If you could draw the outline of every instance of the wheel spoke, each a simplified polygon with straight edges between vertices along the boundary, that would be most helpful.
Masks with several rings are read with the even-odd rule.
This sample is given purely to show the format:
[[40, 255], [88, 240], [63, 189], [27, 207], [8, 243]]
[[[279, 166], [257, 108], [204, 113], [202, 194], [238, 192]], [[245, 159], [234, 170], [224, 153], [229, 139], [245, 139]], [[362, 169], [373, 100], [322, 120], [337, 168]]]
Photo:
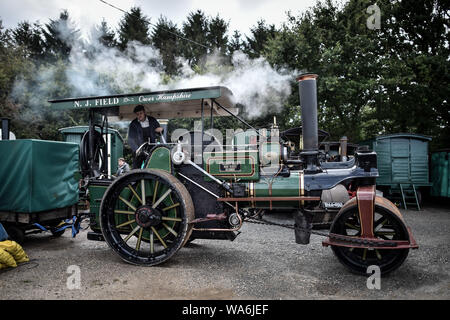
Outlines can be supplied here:
[[133, 210], [136, 211], [136, 208], [129, 202], [122, 197], [120, 195], [119, 198], [121, 200], [129, 207]]
[[150, 253], [153, 254], [154, 252], [154, 234], [152, 229], [150, 232]]
[[366, 248], [363, 249], [363, 253], [362, 260], [364, 260], [365, 262], [366, 258], [366, 257], [368, 249]]
[[160, 219], [167, 221], [171, 221], [182, 222], [182, 219], [181, 218], [165, 217], [164, 216]]
[[129, 188], [137, 199], [139, 199], [137, 200], [143, 204], [141, 205], [145, 205], [145, 203], [143, 201], [136, 192], [133, 187], [129, 184], [128, 186]]
[[132, 211], [120, 210], [114, 210], [114, 213], [123, 214], [133, 215], [136, 213]]
[[124, 226], [129, 225], [136, 222], [136, 220], [134, 219], [132, 220], [131, 220], [116, 226], [116, 228], [119, 228]]
[[145, 180], [142, 179], [141, 182], [141, 192], [142, 198], [144, 201], [143, 205], [145, 205], [146, 199], [145, 183]]
[[127, 242], [131, 237], [132, 236], [141, 228], [139, 225], [135, 227], [132, 231], [124, 240], [124, 242]]
[[152, 208], [153, 209], [155, 209], [169, 194], [173, 191], [170, 189], [168, 190], [164, 193], [162, 197], [160, 197], [157, 201], [153, 203]]
[[179, 236], [177, 235], [179, 234], [170, 227], [166, 224], [164, 223], [161, 224], [171, 233], [175, 236]]
[[154, 190], [152, 203], [155, 203], [157, 192], [158, 187], [159, 185], [159, 181], [156, 181], [155, 184], [155, 188]]
[[174, 208], [179, 206], [180, 205], [179, 201], [178, 203], [172, 205], [168, 207], [162, 209], [162, 211], [167, 211]]
[[380, 219], [375, 222], [374, 227], [374, 231], [376, 231], [383, 227], [383, 225], [387, 223], [388, 221], [389, 220], [383, 217], [380, 218]]
[[378, 260], [382, 260], [382, 257], [380, 252], [378, 251], [380, 250], [375, 249], [375, 252], [377, 256]]
[[344, 224], [350, 228], [360, 231], [360, 228], [359, 227], [349, 223], [346, 223]]
[[395, 234], [395, 232], [393, 231], [377, 231], [376, 230], [375, 235], [389, 235], [394, 236]]
[[142, 237], [143, 232], [143, 228], [142, 227], [139, 231], [138, 239], [137, 242], [136, 246], [136, 250], [139, 251]]
[[165, 248], [167, 248], [167, 245], [160, 236], [159, 234], [153, 226], [151, 228], [153, 232], [157, 237], [158, 239], [164, 247]]

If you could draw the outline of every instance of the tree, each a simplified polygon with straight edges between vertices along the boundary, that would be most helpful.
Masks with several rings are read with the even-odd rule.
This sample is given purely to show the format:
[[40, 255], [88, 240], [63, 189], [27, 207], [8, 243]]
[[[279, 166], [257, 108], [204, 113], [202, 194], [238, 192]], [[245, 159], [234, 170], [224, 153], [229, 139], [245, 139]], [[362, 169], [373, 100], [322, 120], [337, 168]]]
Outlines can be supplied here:
[[217, 16], [213, 18], [209, 21], [207, 37], [207, 42], [210, 47], [218, 51], [223, 57], [227, 52], [228, 37], [227, 34], [228, 28], [228, 24], [221, 18], [217, 14]]
[[27, 60], [27, 55], [24, 55], [22, 48], [17, 46], [13, 36], [13, 31], [4, 28], [0, 19], [0, 115], [13, 118], [13, 113], [17, 111], [15, 107], [9, 102], [9, 96], [13, 89], [15, 80], [17, 75], [22, 73], [31, 68], [32, 64], [31, 62]]
[[[274, 38], [270, 39], [264, 52], [271, 63], [278, 66], [289, 66], [291, 69], [318, 73], [319, 124], [321, 128], [329, 131], [335, 139], [345, 134], [355, 142], [381, 134], [401, 131], [432, 135], [436, 139], [448, 139], [448, 98], [449, 94], [448, 77], [449, 57], [448, 38], [448, 5], [444, 1], [430, 0], [416, 4], [406, 1], [377, 1], [381, 11], [381, 28], [373, 30], [368, 28], [366, 23], [369, 16], [366, 9], [373, 3], [363, 0], [351, 0], [339, 7], [329, 0], [317, 3], [314, 7], [298, 17], [289, 16], [288, 21]], [[287, 108], [294, 110], [299, 104], [297, 93], [289, 99]], [[286, 112], [288, 116], [293, 112]]]
[[32, 24], [26, 21], [20, 22], [16, 28], [12, 30], [12, 37], [14, 41], [16, 46], [22, 47], [26, 56], [35, 61], [38, 61], [43, 58], [44, 52], [44, 43], [42, 37], [43, 33], [41, 25], [37, 23]]
[[42, 31], [44, 38], [44, 53], [46, 60], [54, 62], [60, 58], [64, 60], [68, 59], [73, 46], [80, 38], [80, 33], [71, 20], [67, 10], [63, 10], [60, 15], [59, 19], [57, 20], [50, 19], [50, 22], [46, 24]]
[[191, 12], [187, 17], [187, 21], [183, 23], [182, 28], [182, 32], [184, 37], [191, 40], [197, 42], [197, 44], [187, 41], [183, 41], [181, 46], [183, 55], [189, 62], [191, 66], [197, 65], [201, 65], [201, 59], [205, 57], [208, 52], [208, 47], [207, 45], [208, 41], [207, 37], [209, 24], [208, 19], [205, 15], [200, 9], [195, 12]]
[[137, 7], [131, 8], [130, 13], [126, 13], [122, 19], [119, 23], [119, 27], [118, 34], [119, 39], [118, 43], [121, 50], [125, 50], [127, 46], [130, 41], [137, 41], [145, 45], [152, 43], [149, 37], [149, 29], [150, 21], [148, 17], [143, 14], [141, 8]]
[[165, 72], [169, 75], [173, 76], [177, 74], [180, 64], [177, 58], [181, 55], [180, 42], [179, 35], [181, 34], [176, 25], [165, 17], [161, 16], [155, 26], [152, 32], [152, 45], [158, 49], [162, 58]]
[[381, 10], [387, 13], [382, 21], [385, 27], [380, 30], [381, 45], [386, 61], [386, 66], [381, 71], [381, 83], [383, 90], [377, 101], [378, 116], [391, 132], [413, 132], [429, 135], [433, 137], [431, 148], [447, 147], [450, 143], [450, 115], [448, 101], [450, 94], [449, 81], [450, 76], [449, 71], [450, 63], [448, 58], [450, 54], [449, 43], [449, 19], [450, 5], [448, 1], [434, 0], [426, 0], [419, 3], [400, 1], [393, 3], [386, 1], [381, 2]]
[[249, 55], [249, 57], [253, 58], [257, 58], [261, 55], [268, 40], [274, 37], [277, 32], [274, 25], [266, 25], [265, 20], [259, 20], [256, 26], [251, 29], [251, 37], [246, 36], [246, 41], [244, 45], [245, 49], [244, 52]]
[[[269, 39], [266, 52], [270, 62], [279, 66], [287, 66], [292, 69], [304, 72], [313, 72], [319, 74], [318, 87], [319, 119], [319, 126], [323, 129], [329, 131], [335, 139], [345, 134], [353, 141], [357, 141], [361, 138], [362, 110], [373, 98], [376, 87], [373, 83], [380, 66], [374, 53], [376, 42], [369, 40], [375, 36], [370, 34], [365, 25], [356, 21], [350, 9], [340, 11], [330, 0], [323, 3], [319, 3], [300, 17], [289, 16], [288, 21], [276, 37]], [[290, 109], [299, 105], [298, 91], [295, 84], [292, 91], [296, 93], [289, 100]], [[289, 122], [288, 118], [282, 122]]]
[[117, 42], [115, 38], [115, 32], [108, 26], [107, 22], [103, 19], [100, 24], [95, 26], [91, 34], [91, 40], [99, 43], [105, 47], [110, 48], [115, 47], [117, 46]]
[[239, 51], [243, 49], [243, 43], [241, 39], [241, 35], [239, 31], [237, 30], [235, 30], [232, 37], [229, 42], [228, 47], [228, 51], [231, 56], [235, 51]]

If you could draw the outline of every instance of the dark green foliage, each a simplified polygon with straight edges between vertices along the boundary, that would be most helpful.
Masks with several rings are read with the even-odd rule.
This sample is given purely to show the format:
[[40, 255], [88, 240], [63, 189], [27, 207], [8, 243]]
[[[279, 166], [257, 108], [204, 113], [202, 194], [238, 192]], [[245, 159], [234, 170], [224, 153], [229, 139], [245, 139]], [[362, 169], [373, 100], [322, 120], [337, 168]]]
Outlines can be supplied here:
[[244, 42], [241, 39], [241, 33], [237, 30], [235, 30], [231, 39], [228, 45], [228, 50], [231, 56], [235, 51], [238, 51], [243, 49]]
[[42, 26], [36, 23], [32, 24], [26, 21], [20, 22], [16, 28], [12, 30], [12, 36], [16, 45], [23, 48], [25, 53], [27, 57], [36, 62], [43, 58], [44, 52], [44, 42], [42, 38], [43, 35]]
[[180, 43], [182, 40], [176, 35], [181, 35], [181, 33], [175, 25], [165, 17], [161, 16], [153, 29], [152, 34], [152, 44], [155, 48], [159, 49], [161, 57], [163, 61], [164, 68], [166, 73], [171, 76], [177, 74], [178, 70], [180, 66], [177, 59], [181, 54]]
[[142, 10], [138, 7], [131, 8], [130, 13], [125, 14], [125, 15], [119, 24], [119, 30], [118, 34], [119, 40], [119, 48], [124, 51], [130, 41], [137, 41], [142, 44], [146, 45], [150, 44], [150, 40], [149, 35], [150, 32], [149, 27], [150, 21], [148, 17], [143, 14]]
[[209, 24], [207, 16], [200, 10], [195, 11], [197, 12], [192, 12], [187, 16], [187, 21], [183, 23], [182, 29], [183, 35], [186, 38], [194, 41], [202, 45], [193, 44], [192, 42], [185, 41], [181, 42], [181, 46], [183, 55], [189, 62], [191, 66], [197, 65], [201, 65], [201, 59], [205, 57], [208, 52], [207, 42], [208, 32], [208, 26]]
[[[448, 103], [449, 89], [448, 2], [433, 0], [417, 2], [405, 1], [377, 1], [381, 11], [381, 28], [373, 30], [368, 28], [366, 22], [370, 15], [366, 10], [373, 2], [366, 0], [350, 0], [340, 7], [331, 1], [319, 2], [309, 11], [298, 17], [289, 16], [288, 21], [276, 36], [268, 41], [264, 53], [272, 64], [319, 74], [318, 86], [319, 116], [320, 127], [329, 131], [335, 140], [345, 134], [353, 141], [371, 138], [380, 134], [398, 132], [409, 132], [429, 135], [433, 136], [435, 145], [448, 145], [450, 136], [448, 129], [450, 123]], [[293, 95], [286, 107], [292, 117], [292, 111], [299, 103], [297, 94]]]
[[117, 46], [117, 42], [115, 38], [115, 34], [113, 30], [108, 26], [106, 21], [102, 20], [100, 24], [96, 26], [93, 32], [93, 37], [94, 37], [93, 41], [96, 41], [105, 47], [110, 48], [115, 47]]
[[61, 12], [59, 19], [55, 20], [51, 19], [49, 23], [45, 24], [45, 28], [42, 28], [42, 32], [44, 39], [44, 54], [46, 61], [53, 62], [59, 59], [68, 59], [73, 45], [75, 43], [79, 40], [80, 35], [79, 30], [75, 28], [69, 16], [69, 12], [65, 10]]
[[[261, 19], [253, 26], [249, 35], [240, 34], [237, 30], [229, 34], [228, 23], [219, 16], [210, 17], [200, 10], [190, 12], [180, 29], [166, 17], [160, 17], [154, 25], [139, 7], [132, 8], [129, 13], [124, 15], [115, 33], [103, 20], [96, 27], [91, 40], [109, 48], [118, 48], [126, 53], [133, 41], [158, 48], [165, 72], [164, 79], [168, 83], [180, 73], [181, 57], [187, 60], [195, 73], [223, 74], [230, 70], [231, 55], [240, 49], [252, 58], [266, 58], [273, 67], [319, 74], [318, 84], [319, 126], [332, 134], [332, 140], [345, 134], [354, 142], [387, 133], [408, 132], [433, 136], [431, 148], [441, 148], [450, 146], [449, 77], [449, 2], [441, 0], [399, 1], [380, 0], [376, 2], [381, 12], [381, 28], [373, 30], [367, 27], [367, 20], [371, 14], [366, 9], [375, 3], [369, 0], [350, 0], [339, 3], [329, 0], [322, 0], [299, 16], [288, 15], [284, 24], [279, 29]], [[22, 22], [15, 28], [7, 30], [0, 26], [0, 115], [12, 118], [12, 129], [20, 138], [59, 139], [58, 128], [86, 123], [86, 113], [75, 112], [62, 114], [51, 111], [46, 101], [51, 98], [66, 98], [72, 96], [73, 90], [67, 80], [68, 59], [75, 43], [84, 49], [88, 57], [101, 48], [98, 44], [81, 44], [79, 31], [71, 21], [67, 11], [63, 11], [58, 19], [51, 19], [45, 24]], [[292, 78], [291, 92], [281, 112], [268, 114], [248, 122], [257, 127], [269, 127], [275, 114], [281, 130], [301, 125], [297, 82]], [[226, 117], [214, 119], [214, 128], [246, 128], [236, 120]], [[179, 119], [170, 123], [170, 130], [176, 127], [194, 128], [193, 119]]]
[[226, 34], [228, 30], [228, 24], [221, 18], [218, 15], [210, 20], [209, 25], [207, 36], [207, 41], [210, 47], [214, 49], [218, 50], [221, 55], [225, 55], [227, 53], [228, 37]]
[[251, 37], [246, 37], [246, 41], [244, 45], [245, 49], [244, 52], [251, 58], [255, 58], [260, 57], [267, 43], [270, 39], [274, 38], [277, 33], [276, 29], [274, 25], [266, 25], [265, 20], [259, 20], [256, 26], [251, 29]]

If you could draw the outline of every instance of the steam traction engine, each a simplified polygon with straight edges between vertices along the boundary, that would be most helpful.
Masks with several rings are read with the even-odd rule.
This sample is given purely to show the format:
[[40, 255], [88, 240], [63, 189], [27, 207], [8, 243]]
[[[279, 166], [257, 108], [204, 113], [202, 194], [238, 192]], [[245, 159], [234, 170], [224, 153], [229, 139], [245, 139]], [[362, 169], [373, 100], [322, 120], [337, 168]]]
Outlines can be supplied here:
[[[410, 248], [418, 247], [399, 210], [388, 200], [376, 194], [375, 180], [378, 175], [375, 152], [357, 152], [354, 157], [345, 157], [339, 162], [327, 162], [320, 156], [318, 141], [316, 75], [306, 74], [298, 78], [302, 111], [302, 146], [296, 150], [278, 135], [276, 127], [266, 130], [252, 129], [235, 135], [231, 146], [222, 146], [213, 135], [204, 131], [204, 108], [210, 107], [211, 114], [230, 114], [245, 124], [247, 123], [222, 105], [221, 95], [232, 94], [224, 87], [208, 88], [218, 90], [217, 96], [205, 90], [197, 97], [201, 104], [202, 131], [195, 131], [182, 134], [171, 143], [143, 144], [136, 153], [143, 161], [141, 167], [115, 179], [101, 174], [91, 174], [88, 178], [92, 231], [88, 237], [92, 239], [103, 240], [125, 261], [139, 265], [157, 265], [167, 260], [188, 242], [197, 239], [234, 239], [243, 222], [259, 218], [262, 211], [292, 210], [294, 217], [295, 242], [308, 245], [312, 231], [313, 215], [334, 210], [336, 214], [323, 245], [330, 246], [341, 263], [355, 273], [365, 273], [369, 265], [378, 265], [385, 274], [399, 267], [407, 257]], [[193, 89], [188, 93], [179, 96], [181, 100], [172, 99], [175, 108], [187, 108], [187, 101], [200, 92]], [[110, 98], [116, 104], [131, 100], [130, 96]], [[147, 114], [158, 100], [148, 98]], [[92, 148], [88, 147], [90, 164], [95, 164]], [[84, 105], [94, 110], [94, 104], [76, 102], [77, 106]], [[158, 99], [177, 92], [159, 92]], [[192, 143], [200, 133], [200, 146]], [[165, 99], [163, 106], [171, 108]]]

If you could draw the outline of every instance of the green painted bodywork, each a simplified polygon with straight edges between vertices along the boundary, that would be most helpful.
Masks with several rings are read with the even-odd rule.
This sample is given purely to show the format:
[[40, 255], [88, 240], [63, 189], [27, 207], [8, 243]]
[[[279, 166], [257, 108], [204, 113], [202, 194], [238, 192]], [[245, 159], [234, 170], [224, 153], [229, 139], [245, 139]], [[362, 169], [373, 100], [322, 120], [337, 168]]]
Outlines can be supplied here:
[[[250, 150], [246, 151], [204, 152], [204, 169], [212, 175], [223, 180], [259, 180], [259, 167], [258, 150]], [[209, 177], [205, 177], [205, 181], [210, 181]]]
[[[253, 193], [254, 197], [296, 197], [301, 196], [301, 179], [302, 171], [291, 171], [290, 176], [286, 177], [277, 176], [273, 179], [273, 175], [267, 176], [261, 176], [261, 179], [257, 182], [250, 182], [246, 183], [247, 190], [254, 189]], [[248, 203], [243, 203], [240, 205], [244, 207], [246, 206], [260, 208], [297, 208], [301, 206], [301, 201], [278, 201], [272, 202], [272, 206], [269, 202], [255, 202], [254, 204]]]
[[96, 183], [91, 183], [88, 188], [89, 190], [89, 195], [90, 211], [91, 215], [95, 216], [95, 223], [91, 223], [91, 228], [96, 231], [100, 230], [99, 215], [99, 213], [101, 201], [108, 187], [109, 186], [99, 185], [94, 184]]
[[159, 169], [172, 173], [171, 162], [171, 157], [170, 150], [166, 147], [158, 147], [153, 150], [153, 151], [150, 157], [150, 158], [145, 166], [146, 168], [155, 169]]

